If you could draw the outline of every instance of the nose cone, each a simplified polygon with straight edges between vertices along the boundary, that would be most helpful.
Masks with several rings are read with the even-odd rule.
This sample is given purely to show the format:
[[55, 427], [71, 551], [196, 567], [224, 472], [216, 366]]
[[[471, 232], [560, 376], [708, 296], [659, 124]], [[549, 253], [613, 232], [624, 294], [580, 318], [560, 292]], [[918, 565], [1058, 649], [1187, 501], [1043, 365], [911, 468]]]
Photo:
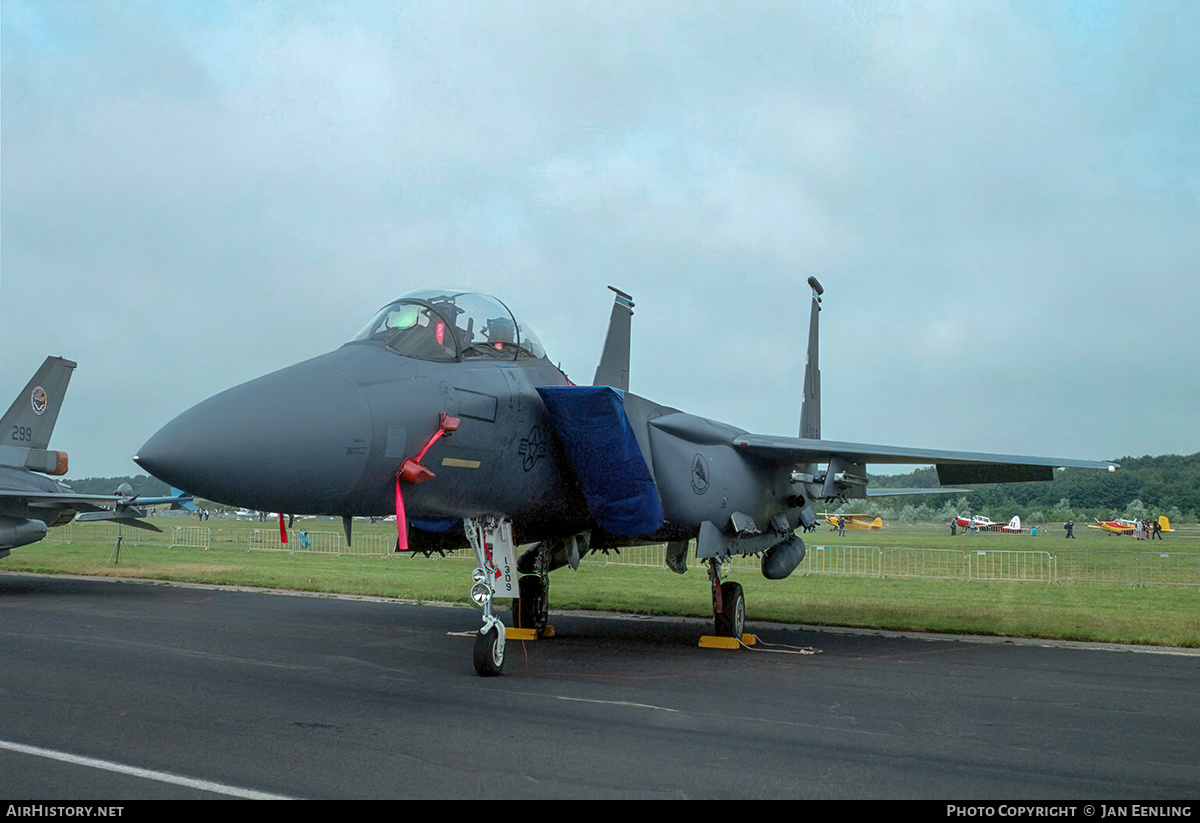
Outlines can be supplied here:
[[338, 511], [364, 471], [371, 441], [371, 413], [361, 390], [325, 357], [293, 366], [230, 389], [197, 405], [167, 424], [143, 445], [134, 460], [151, 474], [173, 486], [216, 502], [259, 510], [303, 514], [315, 514]]

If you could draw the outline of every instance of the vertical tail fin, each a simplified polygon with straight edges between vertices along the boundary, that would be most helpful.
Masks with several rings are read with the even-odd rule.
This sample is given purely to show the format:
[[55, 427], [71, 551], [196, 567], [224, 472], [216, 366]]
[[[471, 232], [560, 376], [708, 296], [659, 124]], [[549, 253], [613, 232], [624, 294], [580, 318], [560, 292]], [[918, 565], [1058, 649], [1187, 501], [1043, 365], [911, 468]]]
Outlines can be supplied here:
[[809, 277], [807, 282], [812, 289], [812, 297], [808, 346], [803, 387], [803, 395], [800, 419], [799, 437], [809, 439], [820, 439], [821, 435], [819, 352], [819, 317], [821, 298], [823, 288], [815, 277]]
[[[59, 357], [48, 357], [0, 420], [0, 444], [21, 449], [46, 450], [72, 373], [77, 364]], [[26, 452], [22, 452], [22, 465]]]
[[631, 296], [609, 285], [610, 290], [616, 294], [602, 356], [593, 381], [593, 385], [610, 387], [623, 391], [628, 391], [629, 377], [630, 343], [631, 320], [634, 304]]

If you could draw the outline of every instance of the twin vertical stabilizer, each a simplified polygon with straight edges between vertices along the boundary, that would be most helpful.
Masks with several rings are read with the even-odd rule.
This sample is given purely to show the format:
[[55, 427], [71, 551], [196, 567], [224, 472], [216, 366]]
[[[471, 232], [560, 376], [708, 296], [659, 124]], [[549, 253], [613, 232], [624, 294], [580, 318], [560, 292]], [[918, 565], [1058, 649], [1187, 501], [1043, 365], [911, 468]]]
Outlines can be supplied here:
[[629, 381], [630, 343], [631, 321], [634, 304], [631, 296], [609, 285], [609, 287], [616, 295], [601, 359], [592, 384], [598, 386], [608, 386], [623, 392], [628, 391]]
[[815, 277], [810, 276], [807, 281], [812, 289], [812, 297], [808, 346], [803, 386], [803, 395], [800, 420], [799, 437], [807, 439], [819, 440], [821, 436], [820, 403], [819, 338], [819, 327], [820, 297], [823, 293], [823, 288]]
[[[601, 359], [592, 385], [609, 387], [628, 392], [629, 384], [630, 340], [631, 322], [634, 304], [631, 296], [609, 285], [616, 295]], [[803, 384], [803, 394], [799, 432], [801, 438], [819, 440], [821, 436], [819, 348], [819, 314], [823, 288], [816, 278], [810, 276], [807, 281], [812, 290], [812, 296], [808, 345]]]

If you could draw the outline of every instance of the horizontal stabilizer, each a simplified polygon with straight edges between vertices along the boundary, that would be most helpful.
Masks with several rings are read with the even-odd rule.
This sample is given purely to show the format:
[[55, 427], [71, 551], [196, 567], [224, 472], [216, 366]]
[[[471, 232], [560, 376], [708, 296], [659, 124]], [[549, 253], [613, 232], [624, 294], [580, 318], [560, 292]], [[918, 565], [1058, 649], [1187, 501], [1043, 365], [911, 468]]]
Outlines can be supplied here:
[[76, 494], [72, 492], [44, 492], [23, 491], [19, 492], [9, 492], [4, 496], [9, 499], [24, 500], [30, 507], [39, 508], [69, 508], [79, 511], [105, 511], [107, 505], [113, 503], [119, 498], [109, 495], [96, 495]]
[[152, 524], [139, 519], [137, 519], [145, 514], [131, 508], [127, 508], [114, 511], [109, 510], [77, 514], [76, 520], [80, 522], [97, 521], [113, 521], [119, 524], [156, 532], [162, 532], [162, 529]]
[[69, 491], [56, 492], [34, 491], [11, 492], [6, 495], [9, 499], [21, 500], [32, 509], [57, 509], [70, 508], [80, 513], [75, 517], [79, 522], [98, 521], [116, 521], [137, 528], [159, 532], [163, 531], [156, 526], [138, 519], [146, 516], [145, 510], [137, 507], [144, 506], [171, 504], [171, 508], [188, 507], [195, 511], [191, 494], [171, 490], [177, 493], [170, 496], [147, 498], [130, 497], [126, 494], [108, 495], [79, 494]]

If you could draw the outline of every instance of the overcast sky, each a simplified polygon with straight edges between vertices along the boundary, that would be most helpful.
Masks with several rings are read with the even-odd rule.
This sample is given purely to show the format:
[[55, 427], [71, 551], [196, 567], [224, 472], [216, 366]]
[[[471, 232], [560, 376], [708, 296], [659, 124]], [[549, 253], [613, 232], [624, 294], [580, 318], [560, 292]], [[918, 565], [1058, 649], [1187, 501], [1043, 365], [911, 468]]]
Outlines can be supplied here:
[[871, 443], [1102, 459], [1200, 450], [1200, 2], [600, 2], [177, 2], [6, 0], [1, 4], [0, 395], [6, 407], [47, 354], [79, 362], [51, 447], [69, 451], [71, 478], [138, 473], [130, 457], [163, 423], [215, 392], [341, 345], [388, 300], [414, 289], [448, 285], [495, 294], [538, 333], [552, 358], [578, 383], [592, 380], [615, 285], [635, 296], [631, 390], [656, 401], [762, 433], [796, 435], [811, 274], [822, 280], [823, 436]]

